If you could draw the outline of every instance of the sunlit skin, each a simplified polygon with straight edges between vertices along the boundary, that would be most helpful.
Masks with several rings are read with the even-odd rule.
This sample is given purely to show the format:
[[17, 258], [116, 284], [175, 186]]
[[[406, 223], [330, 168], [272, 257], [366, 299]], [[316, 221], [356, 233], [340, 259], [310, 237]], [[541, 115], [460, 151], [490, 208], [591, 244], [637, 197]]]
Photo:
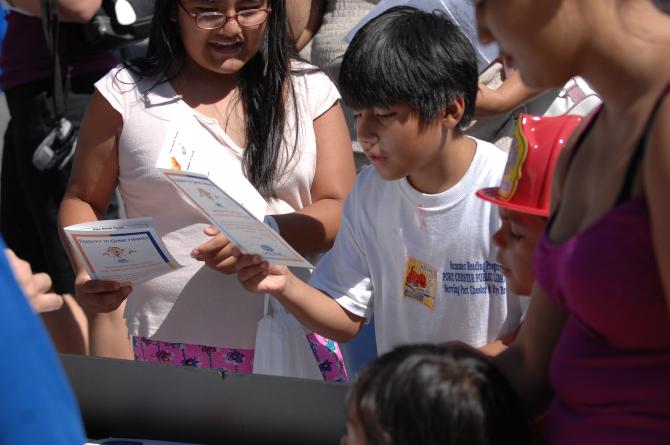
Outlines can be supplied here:
[[533, 259], [534, 250], [542, 235], [546, 224], [546, 218], [514, 211], [500, 207], [501, 226], [493, 236], [492, 239], [497, 248], [497, 261], [502, 265], [502, 271], [506, 278], [507, 287], [510, 292], [519, 295], [530, 295], [534, 282]]
[[[572, 29], [568, 36], [563, 31], [569, 26], [564, 22], [575, 14], [579, 14], [578, 10], [572, 8], [564, 14], [556, 14], [556, 9], [565, 7], [558, 0], [485, 0], [476, 2], [479, 38], [482, 43], [490, 43], [495, 40], [507, 65], [519, 69], [524, 84], [529, 87], [542, 89], [561, 86], [572, 77], [566, 66], [555, 62], [567, 58], [579, 61], [581, 56], [576, 45], [578, 34], [589, 32], [584, 29]], [[549, 72], [545, 67], [552, 67]]]
[[371, 163], [384, 180], [395, 180], [406, 177], [412, 186], [419, 191], [428, 194], [437, 194], [447, 190], [457, 183], [464, 176], [477, 148], [475, 141], [466, 137], [456, 128], [462, 114], [462, 99], [457, 99], [445, 112], [441, 112], [428, 123], [423, 123], [417, 113], [408, 105], [400, 103], [386, 108], [374, 107], [354, 110], [358, 140]]
[[187, 58], [186, 68], [187, 72], [200, 71], [204, 74], [229, 74], [235, 77], [244, 66], [258, 51], [262, 43], [267, 24], [267, 20], [256, 26], [240, 26], [236, 20], [229, 20], [222, 28], [207, 30], [198, 28], [195, 23], [195, 19], [186, 12], [197, 13], [215, 11], [223, 12], [229, 17], [243, 10], [267, 8], [267, 2], [256, 0], [222, 1], [182, 0], [183, 7], [177, 7], [178, 14], [177, 19], [183, 44], [186, 50]]
[[[464, 109], [464, 99], [460, 96], [440, 111], [428, 122], [423, 122], [415, 111], [407, 104], [399, 103], [383, 109], [375, 107], [354, 110], [357, 120], [357, 130], [358, 140], [379, 175], [385, 180], [396, 180], [406, 177], [412, 187], [425, 194], [439, 194], [451, 188], [462, 179], [471, 164], [476, 151], [476, 142], [462, 133], [458, 128]], [[238, 248], [232, 252], [237, 260], [235, 265], [240, 283], [251, 292], [272, 294], [306, 326], [329, 338], [341, 341], [349, 341], [361, 330], [365, 319], [348, 312], [333, 299], [299, 279], [283, 266], [271, 265], [256, 255], [242, 255]]]

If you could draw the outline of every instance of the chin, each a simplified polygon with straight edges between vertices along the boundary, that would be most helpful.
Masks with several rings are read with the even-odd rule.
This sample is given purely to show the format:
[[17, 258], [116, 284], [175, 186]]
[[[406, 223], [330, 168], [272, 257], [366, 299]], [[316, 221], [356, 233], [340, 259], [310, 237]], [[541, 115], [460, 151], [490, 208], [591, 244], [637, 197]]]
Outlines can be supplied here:
[[569, 79], [559, 79], [555, 77], [556, 72], [541, 73], [527, 69], [518, 68], [519, 69], [523, 83], [528, 87], [533, 88], [548, 89], [561, 88]]
[[403, 174], [399, 174], [396, 172], [391, 172], [380, 169], [375, 167], [376, 170], [378, 174], [383, 180], [388, 181], [392, 181], [401, 179], [407, 176]]

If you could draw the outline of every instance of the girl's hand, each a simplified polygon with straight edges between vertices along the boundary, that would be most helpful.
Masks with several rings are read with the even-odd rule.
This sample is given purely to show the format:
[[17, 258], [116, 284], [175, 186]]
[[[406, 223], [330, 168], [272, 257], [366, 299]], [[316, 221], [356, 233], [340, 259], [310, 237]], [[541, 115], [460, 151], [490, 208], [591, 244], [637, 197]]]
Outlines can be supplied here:
[[128, 286], [123, 286], [118, 282], [114, 281], [92, 280], [86, 271], [82, 271], [77, 276], [75, 280], [75, 289], [76, 293], [75, 298], [86, 314], [91, 314], [115, 312], [132, 291], [132, 287]]
[[233, 274], [237, 272], [236, 267], [237, 260], [233, 255], [234, 246], [226, 236], [213, 226], [208, 226], [203, 232], [207, 235], [212, 237], [210, 240], [195, 248], [190, 254], [194, 259], [205, 262], [207, 266], [225, 274]]
[[268, 262], [262, 260], [259, 255], [249, 255], [243, 254], [235, 247], [234, 252], [237, 259], [236, 266], [239, 281], [246, 290], [257, 293], [269, 293], [275, 296], [284, 292], [291, 274], [287, 266], [270, 265]]

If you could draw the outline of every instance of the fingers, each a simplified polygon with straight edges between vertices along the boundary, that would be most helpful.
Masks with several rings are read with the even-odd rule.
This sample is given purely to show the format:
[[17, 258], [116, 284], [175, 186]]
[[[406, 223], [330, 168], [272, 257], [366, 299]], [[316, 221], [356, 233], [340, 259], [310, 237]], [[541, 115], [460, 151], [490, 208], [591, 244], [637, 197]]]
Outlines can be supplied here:
[[259, 281], [268, 275], [268, 263], [262, 261], [262, 263], [254, 265], [241, 269], [238, 273], [238, 278], [241, 283], [245, 284], [249, 284], [255, 280]]
[[56, 293], [44, 293], [36, 296], [35, 298], [31, 299], [31, 303], [34, 311], [40, 313], [50, 312], [58, 310], [63, 306], [64, 300], [62, 296]]
[[77, 301], [86, 313], [92, 314], [112, 312], [119, 308], [119, 307], [132, 291], [132, 288], [128, 286], [124, 286], [117, 291], [112, 292], [89, 294], [82, 294], [81, 292], [77, 292], [75, 297]]
[[25, 293], [29, 294], [38, 293], [44, 293], [50, 290], [52, 285], [52, 281], [50, 277], [47, 273], [39, 273], [32, 275], [30, 281], [26, 285], [27, 289], [24, 288]]
[[217, 227], [213, 226], [209, 226], [203, 230], [204, 233], [209, 236], [214, 236], [220, 233], [219, 229]]
[[249, 255], [241, 254], [237, 249], [236, 262], [236, 272], [240, 272], [248, 268], [259, 265], [263, 262], [261, 257], [258, 255]]
[[194, 259], [203, 260], [218, 253], [223, 249], [230, 246], [227, 252], [229, 257], [232, 247], [228, 238], [223, 234], [217, 232], [211, 239], [192, 250], [191, 255]]
[[81, 283], [74, 282], [78, 290], [85, 293], [91, 293], [95, 294], [100, 293], [111, 293], [120, 290], [122, 286], [119, 282], [111, 281], [93, 280], [89, 278]]
[[227, 274], [231, 274], [236, 272], [235, 267], [236, 259], [233, 255], [234, 246], [225, 235], [221, 233], [216, 229], [211, 226], [204, 230], [206, 234], [214, 235], [211, 239], [194, 249], [191, 254], [194, 259], [205, 262], [207, 266], [220, 272]]
[[124, 286], [118, 282], [112, 281], [92, 280], [89, 275], [84, 272], [77, 276], [75, 283], [76, 293], [75, 298], [85, 312], [90, 314], [111, 312], [117, 309], [130, 294], [132, 291], [132, 286]]

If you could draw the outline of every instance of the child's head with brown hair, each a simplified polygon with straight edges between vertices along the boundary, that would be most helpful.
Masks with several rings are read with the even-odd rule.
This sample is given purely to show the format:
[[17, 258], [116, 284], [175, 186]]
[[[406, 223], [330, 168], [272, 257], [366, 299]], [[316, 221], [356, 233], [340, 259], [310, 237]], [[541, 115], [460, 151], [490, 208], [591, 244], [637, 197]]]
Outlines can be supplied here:
[[388, 445], [513, 444], [517, 445], [528, 443], [528, 424], [519, 400], [503, 376], [488, 358], [475, 349], [461, 343], [452, 343], [443, 345], [411, 345], [399, 347], [381, 356], [363, 369], [351, 388], [348, 399], [347, 434], [340, 442], [345, 445]]
[[553, 117], [540, 117], [521, 114], [518, 119], [515, 128], [515, 142], [510, 151], [501, 186], [484, 189], [477, 192], [478, 196], [499, 206], [501, 226], [492, 239], [497, 248], [497, 259], [505, 276], [508, 291], [518, 295], [530, 295], [534, 281], [533, 260], [533, 252], [545, 228], [549, 212], [551, 188], [555, 164], [570, 136], [582, 119], [580, 116], [568, 115]]

